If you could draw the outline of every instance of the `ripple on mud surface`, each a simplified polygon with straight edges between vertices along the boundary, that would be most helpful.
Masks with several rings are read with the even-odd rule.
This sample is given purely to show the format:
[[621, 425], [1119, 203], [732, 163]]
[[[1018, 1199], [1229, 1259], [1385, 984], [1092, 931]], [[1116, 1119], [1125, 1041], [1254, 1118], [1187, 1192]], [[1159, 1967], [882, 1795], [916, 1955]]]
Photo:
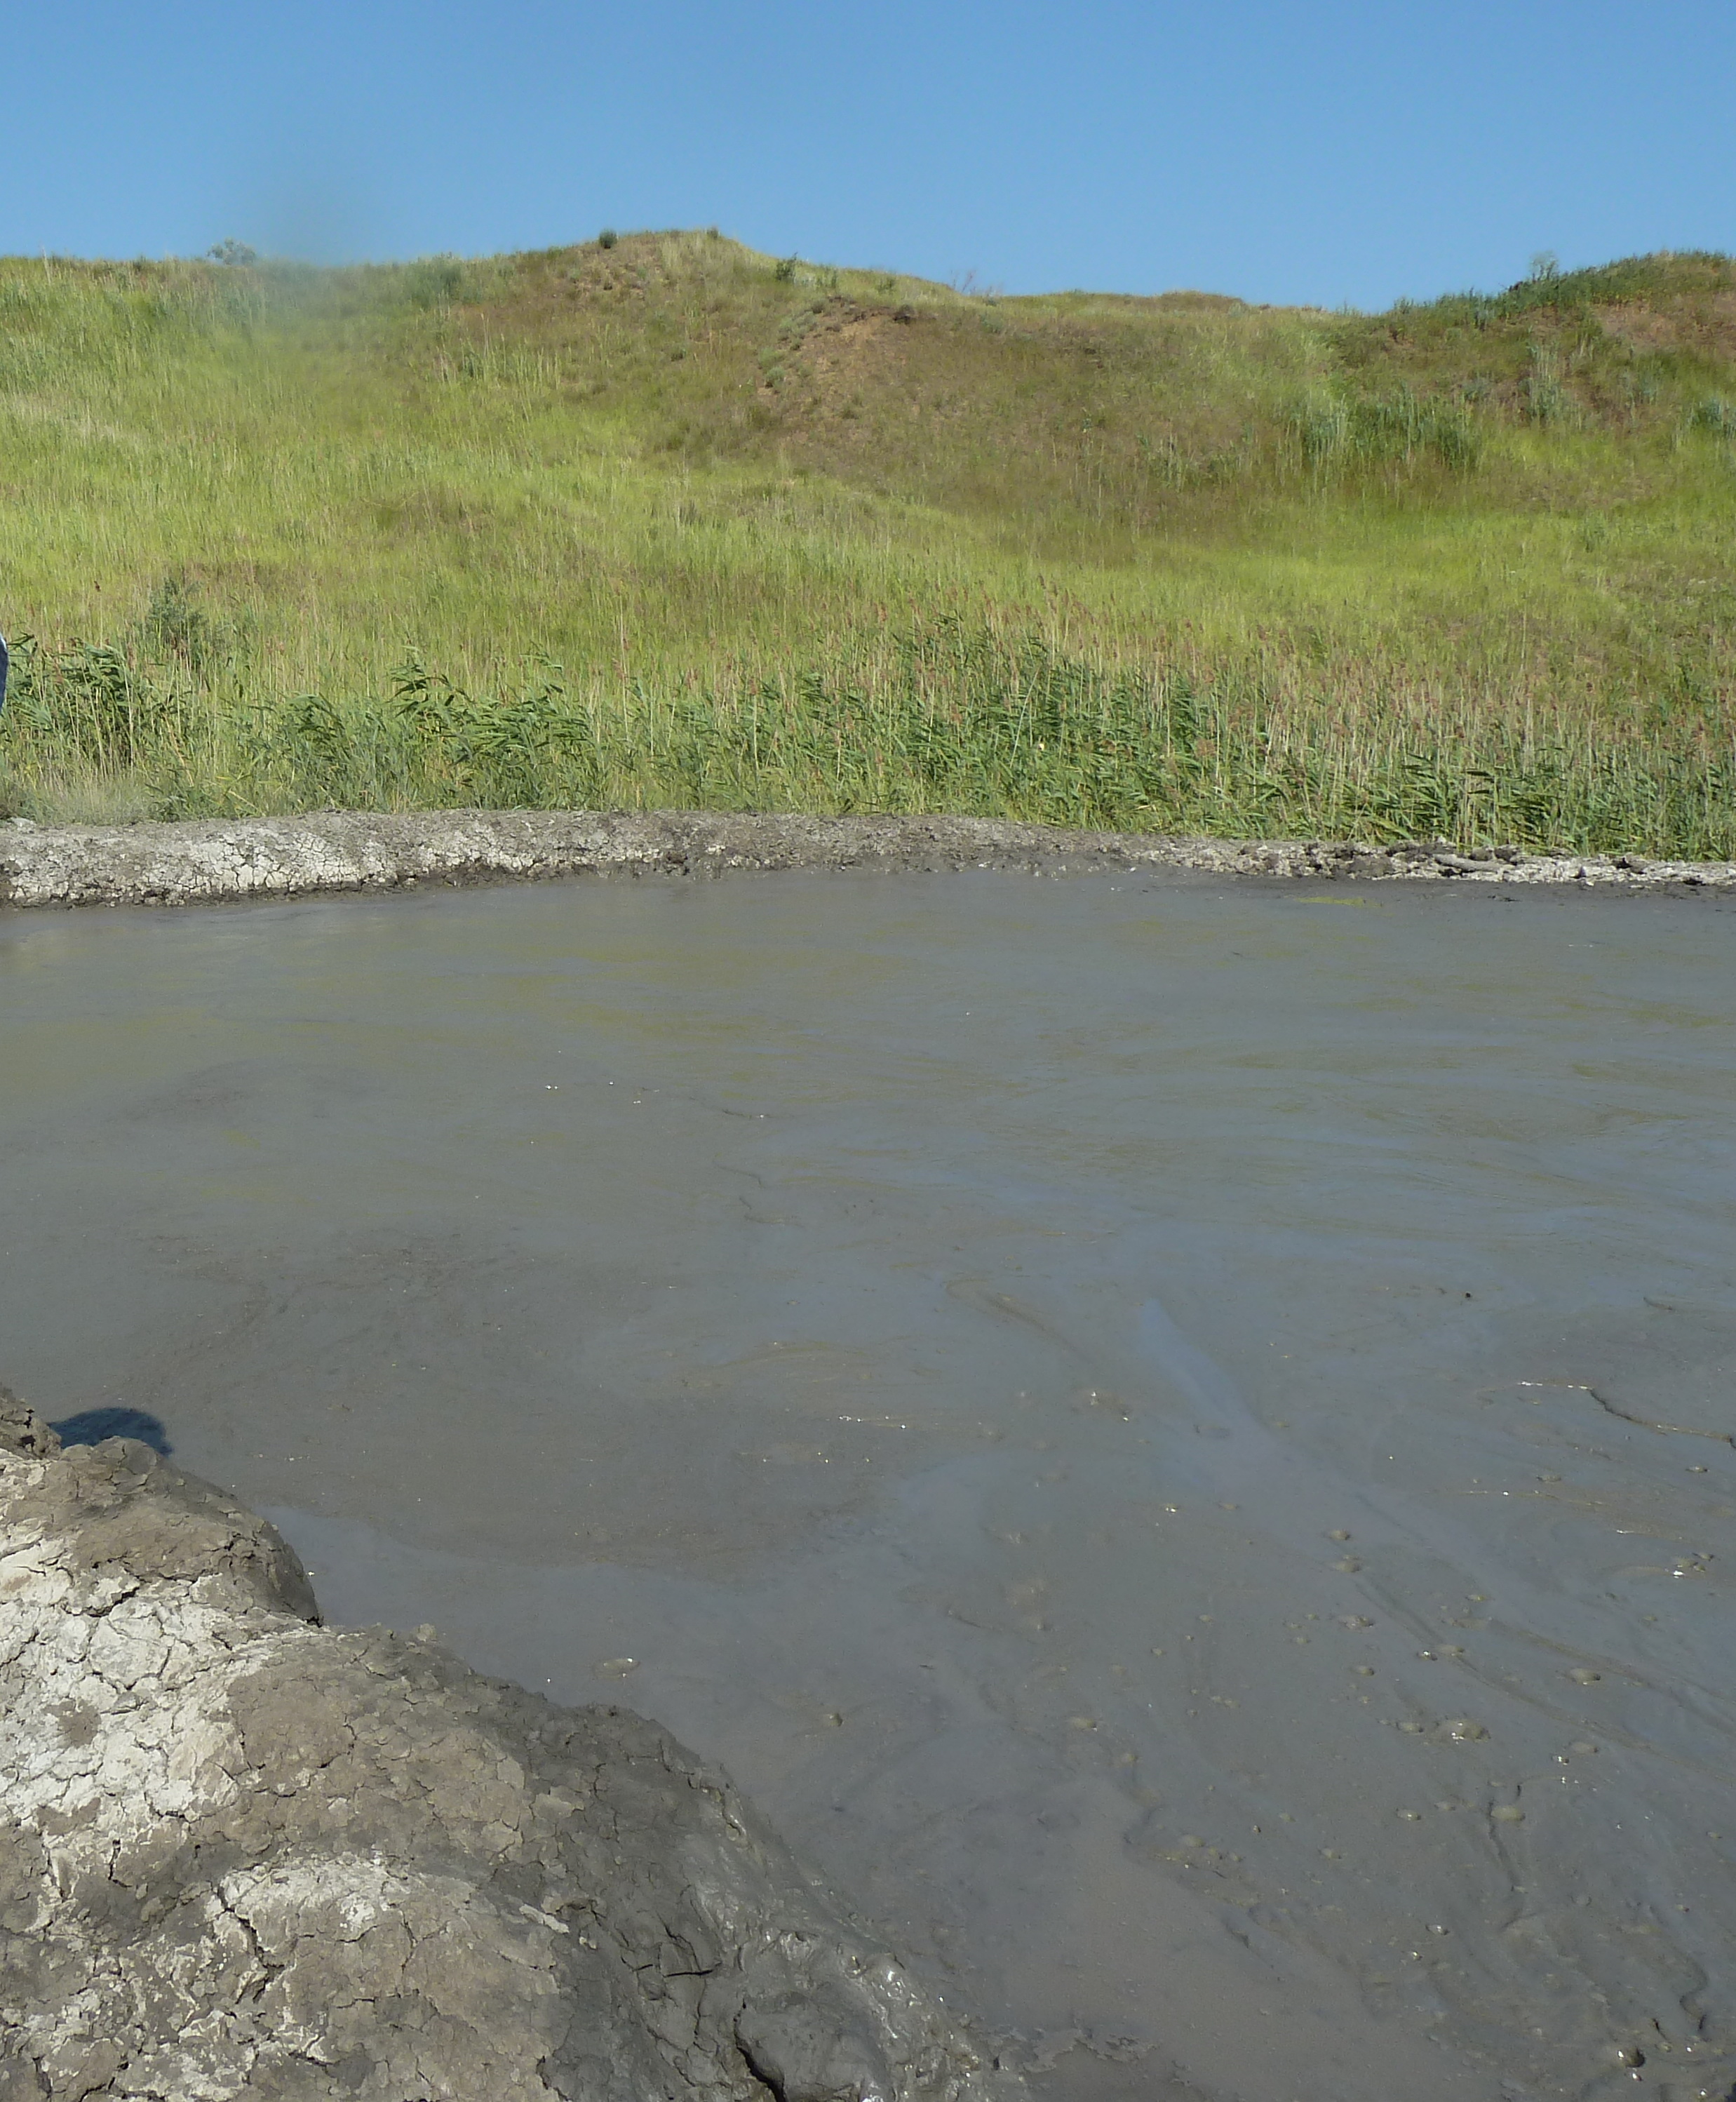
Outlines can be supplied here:
[[433, 1624], [472, 1661], [574, 1699], [631, 1697], [735, 1776], [946, 1989], [1024, 2035], [1049, 2095], [1477, 2102], [1498, 2095], [1725, 2095], [1731, 2082], [1733, 1374], [1736, 916], [1712, 900], [1248, 889], [1200, 880], [799, 876], [694, 889], [574, 888], [285, 906], [202, 917], [0, 918], [0, 1289], [9, 1377], [58, 1417], [124, 1407], [159, 1418], [179, 1459], [278, 1514], [339, 1617]]

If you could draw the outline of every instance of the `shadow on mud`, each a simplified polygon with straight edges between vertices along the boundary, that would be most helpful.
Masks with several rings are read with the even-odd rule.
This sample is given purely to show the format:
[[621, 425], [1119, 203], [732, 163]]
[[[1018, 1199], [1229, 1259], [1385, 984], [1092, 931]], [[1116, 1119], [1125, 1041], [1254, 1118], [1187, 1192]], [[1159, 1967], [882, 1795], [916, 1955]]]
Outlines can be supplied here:
[[153, 1413], [126, 1406], [112, 1406], [86, 1410], [54, 1422], [51, 1426], [65, 1447], [96, 1445], [110, 1438], [126, 1438], [145, 1443], [166, 1457], [173, 1451], [162, 1421]]

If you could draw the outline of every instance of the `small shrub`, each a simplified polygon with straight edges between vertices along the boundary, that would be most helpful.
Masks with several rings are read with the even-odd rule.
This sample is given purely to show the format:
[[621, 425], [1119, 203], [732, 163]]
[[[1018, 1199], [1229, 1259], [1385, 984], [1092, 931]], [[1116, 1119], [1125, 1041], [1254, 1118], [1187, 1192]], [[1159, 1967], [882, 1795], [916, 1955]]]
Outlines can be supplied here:
[[1431, 452], [1442, 464], [1457, 472], [1468, 472], [1480, 462], [1482, 437], [1465, 402], [1421, 401], [1406, 388], [1391, 397], [1348, 401], [1327, 392], [1311, 395], [1291, 416], [1291, 427], [1310, 468], [1371, 467], [1408, 463]]
[[155, 587], [140, 625], [140, 637], [146, 654], [160, 660], [177, 659], [196, 674], [204, 670], [221, 654], [225, 638], [222, 627], [197, 601], [195, 589], [181, 574], [170, 573]]
[[312, 694], [294, 697], [287, 705], [286, 728], [289, 734], [319, 766], [334, 772], [351, 756], [352, 743], [349, 730], [339, 711], [326, 698]]
[[1528, 419], [1543, 427], [1561, 423], [1569, 413], [1571, 401], [1561, 379], [1559, 360], [1554, 351], [1533, 344], [1530, 353], [1530, 367], [1524, 383], [1522, 394], [1525, 413]]
[[1320, 467], [1338, 458], [1345, 450], [1350, 435], [1350, 418], [1346, 405], [1334, 397], [1324, 396], [1311, 398], [1291, 419], [1306, 462], [1312, 467]]
[[612, 250], [616, 246], [618, 237], [616, 230], [612, 228], [604, 228], [598, 235], [598, 246], [604, 250]]
[[1468, 407], [1461, 404], [1454, 407], [1437, 409], [1432, 419], [1430, 441], [1444, 464], [1455, 472], [1469, 472], [1481, 463], [1483, 437]]
[[457, 257], [445, 255], [418, 260], [409, 267], [405, 277], [406, 290], [412, 304], [421, 309], [431, 309], [449, 306], [463, 289], [464, 276], [463, 265]]
[[799, 258], [793, 255], [779, 261], [774, 265], [773, 276], [777, 282], [786, 283], [792, 282], [795, 279]]

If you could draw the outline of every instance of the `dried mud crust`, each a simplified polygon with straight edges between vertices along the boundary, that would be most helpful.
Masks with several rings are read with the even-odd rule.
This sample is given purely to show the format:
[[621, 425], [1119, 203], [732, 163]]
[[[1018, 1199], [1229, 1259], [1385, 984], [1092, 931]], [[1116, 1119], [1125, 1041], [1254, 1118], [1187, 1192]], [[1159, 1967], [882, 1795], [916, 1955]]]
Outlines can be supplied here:
[[0, 903], [17, 907], [196, 903], [396, 887], [619, 873], [710, 876], [735, 871], [863, 867], [914, 871], [990, 867], [1057, 874], [1108, 869], [1194, 871], [1211, 875], [1278, 878], [1442, 880], [1506, 885], [1581, 885], [1639, 889], [1736, 890], [1736, 864], [1526, 854], [1511, 848], [1466, 853], [1439, 845], [1238, 841], [1083, 831], [980, 818], [454, 811], [418, 814], [323, 814], [237, 821], [48, 828], [18, 820], [0, 824]]
[[886, 1953], [852, 1927], [736, 1795], [654, 1725], [616, 1708], [567, 1710], [472, 1671], [428, 1642], [323, 1629], [299, 1563], [268, 1524], [130, 1440], [67, 1451], [24, 1405], [0, 1389], [0, 2090], [4, 2102], [222, 2102], [228, 2097], [361, 2102], [1006, 2102], [1020, 2094]]

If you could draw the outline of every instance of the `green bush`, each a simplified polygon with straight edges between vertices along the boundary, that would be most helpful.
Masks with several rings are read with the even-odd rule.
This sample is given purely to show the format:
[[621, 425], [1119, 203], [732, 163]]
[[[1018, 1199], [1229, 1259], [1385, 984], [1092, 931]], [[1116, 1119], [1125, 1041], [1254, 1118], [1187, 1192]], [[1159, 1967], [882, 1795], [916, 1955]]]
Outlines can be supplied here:
[[1545, 427], [1561, 422], [1568, 415], [1572, 404], [1561, 380], [1559, 357], [1554, 350], [1534, 344], [1530, 347], [1529, 368], [1523, 382], [1522, 397], [1526, 415], [1530, 422]]
[[445, 255], [421, 259], [408, 266], [405, 277], [405, 287], [412, 305], [427, 310], [448, 306], [458, 299], [463, 288], [465, 277], [463, 264], [457, 257]]
[[1469, 406], [1464, 401], [1420, 401], [1406, 388], [1393, 395], [1349, 399], [1330, 391], [1310, 395], [1292, 415], [1290, 425], [1306, 463], [1316, 472], [1406, 464], [1429, 457], [1455, 472], [1468, 472], [1480, 463], [1482, 437]]

